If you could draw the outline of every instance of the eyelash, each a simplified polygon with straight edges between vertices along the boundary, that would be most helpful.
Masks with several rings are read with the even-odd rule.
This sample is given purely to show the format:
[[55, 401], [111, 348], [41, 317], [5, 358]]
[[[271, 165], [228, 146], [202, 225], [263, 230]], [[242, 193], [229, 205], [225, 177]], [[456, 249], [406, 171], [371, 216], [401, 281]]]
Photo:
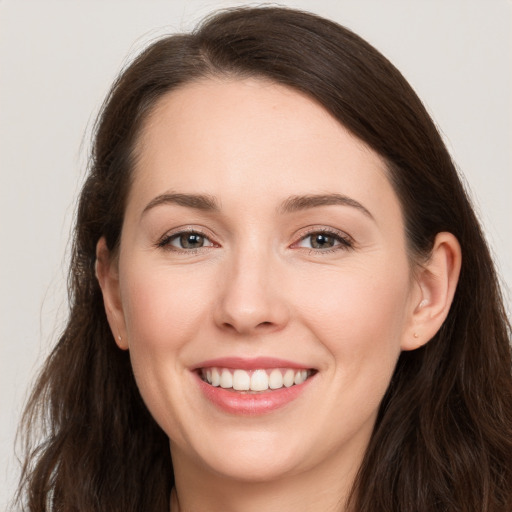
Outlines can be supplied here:
[[196, 229], [184, 229], [184, 230], [169, 234], [164, 235], [157, 243], [157, 247], [166, 250], [180, 253], [185, 254], [195, 254], [201, 250], [208, 249], [211, 247], [210, 246], [190, 249], [183, 249], [172, 246], [171, 243], [173, 240], [178, 238], [184, 235], [198, 235], [208, 240], [215, 246], [215, 244], [210, 240], [209, 236], [204, 233], [200, 230]]
[[[195, 254], [200, 251], [206, 249], [217, 246], [205, 233], [197, 229], [186, 229], [181, 231], [165, 235], [156, 244], [156, 246], [165, 250], [186, 254]], [[342, 250], [349, 250], [354, 248], [354, 243], [351, 237], [339, 231], [326, 228], [312, 228], [300, 237], [299, 240], [291, 245], [295, 245], [314, 235], [326, 235], [333, 238], [339, 244], [327, 249], [303, 248], [307, 250], [309, 255], [323, 255], [333, 253]], [[200, 247], [199, 248], [187, 249], [178, 248], [171, 245], [171, 242], [183, 235], [199, 235], [212, 243], [212, 246]]]
[[324, 255], [333, 253], [342, 250], [349, 250], [354, 248], [354, 242], [352, 238], [346, 234], [337, 230], [326, 228], [312, 228], [302, 235], [298, 241], [293, 244], [293, 246], [314, 235], [326, 235], [333, 238], [339, 244], [327, 249], [304, 248], [308, 250], [308, 254], [313, 255]]

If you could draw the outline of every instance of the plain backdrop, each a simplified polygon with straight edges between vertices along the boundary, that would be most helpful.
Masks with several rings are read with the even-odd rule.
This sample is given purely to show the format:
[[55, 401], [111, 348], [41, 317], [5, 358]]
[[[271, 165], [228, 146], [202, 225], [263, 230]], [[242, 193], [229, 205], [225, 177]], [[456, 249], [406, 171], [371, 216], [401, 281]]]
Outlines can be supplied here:
[[[66, 0], [56, 1], [0, 0], [0, 363], [0, 510], [4, 510], [15, 488], [18, 471], [13, 451], [15, 430], [30, 381], [61, 331], [67, 310], [65, 286], [69, 236], [77, 195], [85, 172], [92, 123], [110, 84], [123, 65], [151, 40], [164, 33], [191, 29], [205, 14], [217, 8], [244, 4], [248, 2], [185, 0]], [[509, 310], [512, 279], [512, 164], [512, 2], [508, 0], [299, 0], [280, 3], [319, 13], [353, 29], [382, 51], [405, 75], [431, 112], [468, 184], [502, 276]]]

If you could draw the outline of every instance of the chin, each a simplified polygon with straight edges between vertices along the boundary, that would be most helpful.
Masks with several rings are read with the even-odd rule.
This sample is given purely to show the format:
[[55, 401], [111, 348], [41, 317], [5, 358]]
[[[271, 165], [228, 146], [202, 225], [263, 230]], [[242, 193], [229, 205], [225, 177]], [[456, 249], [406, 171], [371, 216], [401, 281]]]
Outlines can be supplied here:
[[193, 458], [203, 467], [223, 478], [248, 483], [261, 483], [278, 480], [292, 474], [299, 473], [305, 470], [305, 464], [310, 458], [304, 450], [304, 437], [297, 442], [281, 432], [246, 432], [235, 433], [232, 437], [226, 432], [227, 439], [217, 438], [215, 442], [209, 442], [197, 447]]
[[259, 450], [253, 450], [249, 455], [246, 450], [244, 455], [230, 453], [229, 457], [224, 456], [222, 459], [211, 462], [211, 469], [218, 474], [225, 478], [240, 482], [249, 483], [266, 483], [280, 480], [288, 476], [302, 472], [304, 469], [298, 457], [288, 457], [283, 453], [274, 453], [273, 455], [263, 457], [256, 452]]

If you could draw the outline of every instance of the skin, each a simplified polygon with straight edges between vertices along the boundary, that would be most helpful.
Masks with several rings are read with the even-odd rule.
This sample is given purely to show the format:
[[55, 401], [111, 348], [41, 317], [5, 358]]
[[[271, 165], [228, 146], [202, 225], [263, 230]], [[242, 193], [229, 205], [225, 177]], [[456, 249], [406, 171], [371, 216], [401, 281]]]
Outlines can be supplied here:
[[[401, 350], [412, 350], [429, 341], [445, 319], [455, 289], [460, 263], [460, 248], [451, 234], [439, 233], [430, 260], [419, 267], [408, 258], [401, 208], [381, 158], [344, 128], [313, 100], [291, 89], [261, 80], [210, 79], [184, 86], [161, 99], [147, 121], [138, 144], [138, 158], [125, 215], [118, 255], [109, 254], [103, 239], [98, 243], [97, 271], [112, 332], [120, 348], [130, 351], [135, 377], [147, 407], [169, 437], [176, 479], [172, 511], [280, 511], [341, 510], [370, 438], [377, 412]], [[201, 393], [191, 368], [208, 358], [269, 356], [291, 360], [318, 371], [298, 398], [275, 412], [257, 416], [236, 416], [217, 409]], [[292, 196], [339, 193], [362, 205], [340, 204], [323, 205], [283, 213], [282, 203]], [[159, 196], [172, 193], [214, 196], [220, 207], [216, 212], [165, 202], [148, 207]], [[202, 232], [198, 250], [181, 248], [179, 238], [168, 238], [186, 228]], [[324, 246], [313, 246], [313, 233], [328, 231]]]

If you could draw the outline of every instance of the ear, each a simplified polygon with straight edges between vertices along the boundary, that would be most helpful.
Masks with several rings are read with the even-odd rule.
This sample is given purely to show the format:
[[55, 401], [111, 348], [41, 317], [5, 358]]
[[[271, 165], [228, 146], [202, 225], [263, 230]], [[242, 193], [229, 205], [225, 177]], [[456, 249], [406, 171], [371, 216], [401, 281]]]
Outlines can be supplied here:
[[453, 300], [460, 272], [461, 262], [461, 249], [458, 241], [452, 233], [442, 232], [436, 236], [434, 244], [429, 260], [417, 269], [415, 279], [415, 290], [413, 298], [410, 328], [405, 334], [402, 343], [402, 350], [413, 350], [427, 343], [437, 333], [447, 316]]
[[122, 305], [120, 293], [119, 280], [118, 263], [117, 258], [112, 255], [107, 246], [105, 238], [103, 236], [98, 242], [96, 248], [96, 253], [95, 272], [102, 292], [107, 318], [113, 335], [117, 345], [123, 350], [127, 350], [128, 346]]

